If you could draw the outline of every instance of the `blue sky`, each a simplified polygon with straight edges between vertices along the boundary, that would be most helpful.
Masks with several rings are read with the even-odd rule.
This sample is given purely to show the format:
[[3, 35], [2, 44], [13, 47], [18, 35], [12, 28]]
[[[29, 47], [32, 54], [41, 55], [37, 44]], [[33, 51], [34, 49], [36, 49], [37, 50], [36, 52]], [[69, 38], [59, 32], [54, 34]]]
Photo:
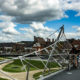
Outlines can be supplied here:
[[[47, 21], [45, 22], [44, 26], [48, 26], [49, 28], [53, 28], [57, 30], [58, 29], [63, 25], [64, 25], [65, 31], [68, 32], [74, 32], [72, 31], [76, 32], [77, 31], [73, 29], [72, 26], [77, 26], [75, 25], [80, 26], [80, 16], [74, 16], [79, 12], [71, 10], [68, 10], [65, 12], [68, 16], [68, 18], [63, 18], [59, 20], [55, 20]], [[19, 28], [25, 27], [29, 27], [29, 24], [18, 24], [16, 28], [16, 29], [20, 31]]]
[[51, 32], [52, 34], [55, 30], [59, 29], [63, 24], [65, 29], [65, 33], [67, 37], [68, 38], [76, 38], [78, 35], [78, 39], [80, 35], [80, 6], [79, 8], [80, 4], [80, 0], [42, 0], [44, 1], [40, 0], [38, 1], [36, 0], [0, 0], [0, 42], [10, 42], [26, 40], [33, 40], [33, 36], [38, 36], [43, 37], [48, 36]]
[[72, 26], [77, 26], [75, 25], [80, 26], [80, 16], [74, 16], [78, 13], [75, 11], [71, 10], [67, 10], [66, 13], [68, 16], [68, 18], [63, 18], [59, 20], [57, 20], [47, 21], [45, 25], [49, 27], [57, 29], [61, 26], [64, 25], [65, 31], [68, 32], [74, 32], [72, 31], [76, 32], [77, 31], [73, 29]]

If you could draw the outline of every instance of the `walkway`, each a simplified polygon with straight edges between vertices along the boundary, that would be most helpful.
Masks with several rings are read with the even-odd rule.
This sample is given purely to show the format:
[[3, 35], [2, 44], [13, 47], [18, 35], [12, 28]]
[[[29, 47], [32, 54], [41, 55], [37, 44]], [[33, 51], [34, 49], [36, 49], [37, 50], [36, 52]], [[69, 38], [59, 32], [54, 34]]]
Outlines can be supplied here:
[[45, 79], [48, 80], [80, 80], [80, 69], [76, 69], [69, 71], [65, 71], [55, 76], [53, 76], [49, 78]]

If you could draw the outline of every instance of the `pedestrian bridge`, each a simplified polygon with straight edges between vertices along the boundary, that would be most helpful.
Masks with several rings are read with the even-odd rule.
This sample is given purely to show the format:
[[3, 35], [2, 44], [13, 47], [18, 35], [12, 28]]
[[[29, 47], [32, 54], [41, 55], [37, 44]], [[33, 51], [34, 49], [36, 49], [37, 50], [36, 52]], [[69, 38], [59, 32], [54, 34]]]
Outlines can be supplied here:
[[[41, 72], [42, 72], [43, 78], [45, 73], [46, 77], [47, 76], [49, 75], [46, 75], [48, 74], [51, 73], [50, 67], [49, 67], [52, 62], [56, 62], [59, 66], [61, 70], [64, 68], [66, 69], [68, 65], [69, 61], [69, 59], [67, 58], [69, 55], [69, 53], [72, 47], [70, 43], [68, 41], [65, 34], [64, 30], [64, 26], [61, 27], [53, 33], [46, 38], [55, 38], [55, 42], [47, 47], [44, 48], [38, 51], [35, 51], [31, 53], [23, 55], [13, 55], [15, 56], [19, 56], [15, 58], [12, 58], [8, 60], [9, 63], [9, 60], [12, 61], [10, 60], [20, 59], [21, 62], [24, 68], [24, 69], [27, 73], [27, 75], [26, 80], [30, 80], [28, 79], [29, 71], [30, 66], [31, 66], [37, 69], [37, 70], [41, 70], [39, 69], [41, 68], [37, 67], [29, 62], [26, 62], [27, 57], [31, 57], [27, 59], [31, 60], [32, 56], [30, 55], [36, 55], [35, 59], [37, 56], [38, 58], [42, 63], [44, 67]], [[60, 74], [59, 74], [55, 76], [50, 76], [49, 78], [45, 79], [42, 80], [46, 80], [80, 80], [79, 76], [80, 72], [80, 70], [78, 69], [76, 70], [72, 70], [69, 72], [65, 71]], [[42, 53], [44, 53], [47, 55], [42, 55]], [[24, 64], [24, 60], [25, 61], [27, 65]], [[27, 70], [26, 68], [25, 66], [27, 66]], [[14, 79], [10, 78], [13, 80], [16, 80]], [[43, 61], [46, 60], [46, 62]], [[48, 55], [47, 57], [45, 56]], [[46, 74], [46, 71], [47, 73], [47, 74]], [[41, 80], [43, 79], [39, 79]]]

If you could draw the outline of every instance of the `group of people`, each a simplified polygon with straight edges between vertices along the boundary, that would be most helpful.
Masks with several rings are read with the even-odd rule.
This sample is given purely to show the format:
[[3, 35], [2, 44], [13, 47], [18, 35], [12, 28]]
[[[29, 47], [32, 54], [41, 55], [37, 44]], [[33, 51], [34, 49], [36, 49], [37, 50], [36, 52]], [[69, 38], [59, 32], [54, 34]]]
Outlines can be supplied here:
[[72, 48], [70, 52], [70, 56], [71, 62], [76, 69], [79, 65], [79, 53], [80, 51], [77, 46], [72, 45]]

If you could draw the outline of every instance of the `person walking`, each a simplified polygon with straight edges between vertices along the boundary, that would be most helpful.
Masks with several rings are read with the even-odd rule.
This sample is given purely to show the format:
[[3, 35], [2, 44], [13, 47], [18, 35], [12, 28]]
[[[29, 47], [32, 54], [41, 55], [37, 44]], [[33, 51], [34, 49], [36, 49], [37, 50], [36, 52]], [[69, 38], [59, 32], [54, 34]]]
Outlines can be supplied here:
[[71, 62], [76, 69], [78, 66], [79, 54], [78, 55], [79, 51], [79, 50], [77, 46], [72, 45], [72, 48], [70, 52], [71, 58]]

